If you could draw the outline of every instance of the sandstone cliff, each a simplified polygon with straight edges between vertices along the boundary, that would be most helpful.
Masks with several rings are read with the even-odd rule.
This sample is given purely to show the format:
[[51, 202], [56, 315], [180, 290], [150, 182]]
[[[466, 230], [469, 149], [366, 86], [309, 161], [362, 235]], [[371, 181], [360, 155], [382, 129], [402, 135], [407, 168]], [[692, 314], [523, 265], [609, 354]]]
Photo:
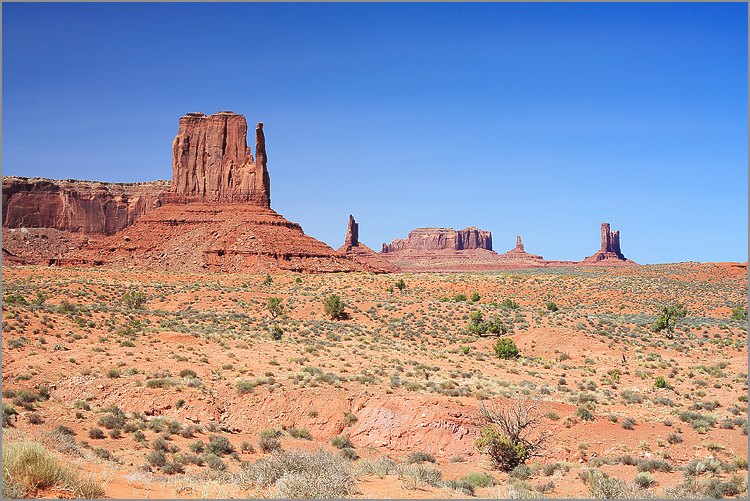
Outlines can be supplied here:
[[215, 114], [191, 113], [180, 118], [178, 132], [173, 142], [172, 151], [173, 176], [169, 199], [170, 203], [209, 202], [248, 202], [264, 207], [270, 207], [270, 179], [267, 169], [267, 157], [262, 123], [258, 123], [256, 130], [256, 159], [254, 160], [247, 142], [247, 123], [244, 116], [231, 112], [221, 112]]
[[492, 237], [491, 232], [472, 227], [468, 227], [462, 230], [457, 230], [450, 228], [418, 228], [409, 233], [407, 239], [394, 239], [391, 244], [382, 244], [382, 254], [390, 254], [405, 251], [437, 251], [448, 250], [457, 251], [475, 249], [484, 249], [492, 252]]
[[162, 204], [165, 192], [169, 189], [169, 181], [158, 181], [143, 183], [107, 183], [91, 181], [63, 180], [54, 180], [38, 178], [3, 177], [2, 188], [2, 227], [7, 228], [53, 228], [58, 230], [91, 234], [112, 234], [134, 223], [139, 217]]

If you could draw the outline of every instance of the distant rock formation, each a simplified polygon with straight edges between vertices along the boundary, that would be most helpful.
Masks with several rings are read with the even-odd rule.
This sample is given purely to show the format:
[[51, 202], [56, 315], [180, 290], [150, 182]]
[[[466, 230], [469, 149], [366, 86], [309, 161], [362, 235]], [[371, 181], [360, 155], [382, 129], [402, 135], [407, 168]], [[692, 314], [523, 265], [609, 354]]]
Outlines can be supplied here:
[[605, 222], [601, 224], [601, 241], [600, 250], [592, 255], [584, 259], [580, 264], [587, 265], [615, 265], [628, 263], [632, 264], [633, 262], [625, 258], [621, 251], [620, 242], [620, 234], [619, 230], [612, 232], [610, 224]]
[[349, 216], [347, 233], [346, 233], [344, 245], [346, 247], [353, 247], [359, 245], [358, 232], [359, 226], [351, 213]]
[[[192, 113], [180, 118], [178, 133], [173, 142], [173, 178], [171, 183], [165, 182], [128, 185], [97, 183], [66, 185], [62, 182], [7, 184], [4, 178], [3, 194], [4, 226], [38, 225], [40, 232], [3, 228], [3, 256], [16, 263], [74, 265], [97, 264], [176, 271], [266, 272], [280, 269], [303, 272], [333, 272], [366, 271], [371, 268], [336, 251], [324, 243], [304, 234], [300, 225], [287, 220], [270, 208], [270, 181], [263, 124], [256, 127], [256, 156], [254, 160], [246, 142], [247, 125], [244, 116], [229, 112], [213, 114]], [[81, 231], [81, 235], [71, 239], [72, 231]], [[55, 233], [50, 228], [65, 230], [64, 234]]]
[[445, 250], [458, 251], [476, 249], [483, 249], [492, 252], [492, 236], [491, 232], [472, 227], [468, 227], [462, 230], [457, 230], [450, 228], [418, 228], [410, 232], [407, 239], [394, 239], [391, 244], [383, 243], [382, 254], [392, 254], [404, 251], [440, 251]]
[[396, 267], [384, 259], [377, 253], [365, 245], [359, 242], [359, 225], [351, 214], [350, 214], [344, 243], [338, 250], [338, 252], [363, 265], [370, 271], [377, 273], [387, 273], [399, 271]]
[[499, 255], [500, 258], [508, 260], [523, 261], [536, 262], [536, 264], [542, 264], [543, 260], [542, 256], [530, 254], [526, 252], [521, 238], [518, 234], [516, 237], [516, 246], [507, 252]]
[[264, 207], [270, 207], [270, 179], [267, 169], [267, 158], [262, 121], [256, 125], [256, 157], [255, 161], [247, 144], [247, 123], [244, 116], [231, 112], [221, 112], [216, 114], [190, 113], [180, 118], [178, 132], [173, 142], [173, 176], [169, 203], [211, 202], [248, 202]]
[[144, 214], [162, 205], [165, 194], [169, 189], [169, 181], [158, 181], [143, 183], [107, 183], [92, 181], [64, 180], [53, 180], [40, 178], [2, 177], [2, 227], [7, 228], [52, 228], [63, 231], [111, 235], [131, 225]]

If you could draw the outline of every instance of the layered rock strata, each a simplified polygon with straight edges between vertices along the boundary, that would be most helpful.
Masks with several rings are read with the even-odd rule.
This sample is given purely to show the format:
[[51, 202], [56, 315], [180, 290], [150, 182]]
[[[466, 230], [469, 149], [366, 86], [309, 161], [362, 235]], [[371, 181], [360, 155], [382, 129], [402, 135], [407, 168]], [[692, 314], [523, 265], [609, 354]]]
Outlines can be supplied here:
[[131, 225], [144, 214], [162, 205], [165, 193], [169, 190], [169, 181], [158, 181], [143, 183], [107, 183], [92, 181], [64, 180], [54, 180], [39, 178], [3, 177], [2, 188], [2, 227], [7, 228], [52, 228], [63, 231], [110, 235]]

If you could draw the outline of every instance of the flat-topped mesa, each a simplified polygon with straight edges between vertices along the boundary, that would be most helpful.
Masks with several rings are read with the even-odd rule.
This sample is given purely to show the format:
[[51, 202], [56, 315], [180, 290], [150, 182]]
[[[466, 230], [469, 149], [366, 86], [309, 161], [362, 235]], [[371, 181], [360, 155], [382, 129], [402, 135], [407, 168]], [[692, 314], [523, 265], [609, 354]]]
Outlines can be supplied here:
[[270, 180], [267, 169], [267, 157], [262, 122], [258, 123], [256, 129], [256, 160], [247, 144], [247, 122], [243, 115], [226, 111], [214, 114], [190, 113], [180, 118], [178, 132], [172, 144], [172, 158], [173, 176], [168, 202], [175, 203], [206, 202], [249, 203], [264, 207], [270, 207]]
[[382, 253], [386, 254], [407, 251], [456, 251], [476, 249], [481, 249], [492, 251], [492, 235], [490, 231], [482, 230], [475, 227], [468, 227], [462, 230], [457, 230], [450, 228], [418, 228], [409, 233], [407, 239], [394, 239], [391, 244], [384, 243], [382, 247]]
[[352, 215], [350, 213], [349, 217], [348, 226], [347, 232], [345, 238], [344, 247], [354, 247], [359, 245], [358, 234], [359, 226]]
[[40, 178], [10, 177], [2, 177], [2, 227], [7, 228], [53, 228], [57, 230], [75, 232], [86, 234], [101, 234], [110, 235], [131, 225], [142, 215], [162, 205], [165, 194], [169, 189], [169, 181], [157, 181], [142, 183], [107, 183], [95, 181], [67, 180], [56, 180]]
[[619, 230], [613, 232], [609, 223], [601, 223], [601, 242], [599, 251], [583, 260], [581, 264], [614, 264], [633, 263], [624, 256], [621, 251], [620, 242], [620, 234]]

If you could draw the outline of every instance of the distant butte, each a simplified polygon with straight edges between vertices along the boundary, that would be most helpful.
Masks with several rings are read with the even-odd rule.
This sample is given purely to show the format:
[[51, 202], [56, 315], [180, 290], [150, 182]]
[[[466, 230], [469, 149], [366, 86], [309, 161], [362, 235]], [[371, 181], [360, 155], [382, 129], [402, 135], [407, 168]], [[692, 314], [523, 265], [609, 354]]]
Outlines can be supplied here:
[[621, 251], [620, 242], [620, 234], [619, 230], [612, 232], [610, 224], [605, 222], [601, 224], [601, 241], [600, 250], [592, 255], [584, 259], [580, 264], [592, 266], [593, 265], [606, 266], [626, 264], [635, 264], [634, 262], [625, 258]]
[[344, 243], [338, 250], [339, 253], [363, 265], [370, 271], [377, 273], [386, 273], [398, 271], [396, 267], [384, 259], [377, 253], [359, 241], [359, 225], [351, 214], [348, 220], [348, 225]]

